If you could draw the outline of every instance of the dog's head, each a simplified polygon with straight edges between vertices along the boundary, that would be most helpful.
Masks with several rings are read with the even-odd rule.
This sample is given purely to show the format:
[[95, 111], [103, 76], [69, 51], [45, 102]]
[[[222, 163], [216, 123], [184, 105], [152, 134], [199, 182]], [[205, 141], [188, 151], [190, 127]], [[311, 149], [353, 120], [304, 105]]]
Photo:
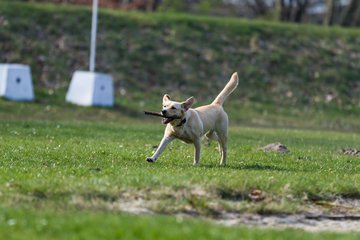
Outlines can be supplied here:
[[162, 121], [164, 123], [162, 124], [167, 124], [177, 119], [182, 119], [184, 116], [186, 111], [188, 111], [195, 101], [194, 97], [189, 97], [186, 101], [182, 102], [171, 101], [169, 96], [170, 95], [166, 94], [163, 97], [163, 107], [161, 112], [164, 117]]

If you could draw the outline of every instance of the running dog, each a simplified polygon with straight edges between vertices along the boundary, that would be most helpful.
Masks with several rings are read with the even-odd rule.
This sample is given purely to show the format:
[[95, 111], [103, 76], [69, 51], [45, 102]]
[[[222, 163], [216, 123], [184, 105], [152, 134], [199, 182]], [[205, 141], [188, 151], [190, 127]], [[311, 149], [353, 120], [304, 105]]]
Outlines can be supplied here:
[[228, 117], [223, 108], [223, 104], [228, 96], [234, 91], [238, 84], [238, 76], [235, 71], [231, 77], [228, 83], [211, 104], [192, 109], [191, 107], [195, 101], [194, 97], [189, 98], [183, 102], [172, 101], [169, 95], [165, 94], [163, 97], [163, 108], [161, 112], [164, 117], [161, 122], [167, 125], [165, 131], [164, 135], [157, 149], [154, 154], [146, 159], [149, 162], [155, 162], [170, 142], [177, 138], [187, 143], [193, 143], [195, 147], [194, 161], [192, 165], [196, 165], [200, 163], [201, 143], [201, 137], [205, 135], [206, 138], [218, 141], [219, 145], [219, 149], [221, 156], [220, 165], [226, 165], [227, 153], [228, 123]]

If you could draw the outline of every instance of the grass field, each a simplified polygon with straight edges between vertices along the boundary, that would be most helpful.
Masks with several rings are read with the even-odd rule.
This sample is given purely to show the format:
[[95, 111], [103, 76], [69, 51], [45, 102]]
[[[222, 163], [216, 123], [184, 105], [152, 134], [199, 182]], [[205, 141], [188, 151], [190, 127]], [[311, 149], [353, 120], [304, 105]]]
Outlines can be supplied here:
[[182, 239], [186, 238], [207, 239], [246, 239], [255, 240], [292, 239], [298, 240], [307, 239], [313, 240], [330, 239], [340, 239], [353, 240], [358, 239], [359, 235], [353, 234], [315, 233], [307, 233], [302, 231], [288, 230], [268, 230], [240, 228], [232, 228], [215, 225], [207, 222], [191, 219], [176, 219], [172, 217], [162, 216], [133, 216], [125, 214], [119, 214], [107, 212], [102, 212], [76, 211], [58, 212], [38, 210], [37, 211], [20, 209], [14, 210], [6, 210], [0, 209], [1, 213], [0, 224], [1, 237], [4, 239], [110, 239], [127, 239], [125, 240], [140, 239], [150, 240], [157, 239]]
[[[360, 138], [359, 134], [342, 132], [278, 129], [232, 126], [230, 132], [228, 165], [220, 168], [218, 154], [214, 144], [204, 147], [200, 166], [192, 167], [193, 146], [176, 141], [171, 144], [155, 164], [149, 164], [144, 159], [152, 153], [162, 136], [163, 127], [160, 123], [148, 120], [121, 118], [116, 122], [108, 117], [110, 110], [69, 107], [77, 116], [97, 115], [97, 119], [110, 119], [106, 122], [76, 120], [71, 118], [48, 121], [37, 118], [42, 110], [35, 108], [40, 104], [14, 103], [0, 100], [2, 105], [17, 104], [24, 106], [35, 114], [20, 121], [23, 114], [17, 110], [0, 113], [0, 214], [0, 226], [2, 234], [8, 239], [21, 239], [24, 233], [34, 239], [44, 238], [89, 239], [107, 238], [180, 239], [184, 236], [208, 239], [237, 239], [240, 235], [252, 239], [287, 239], [289, 235], [297, 239], [357, 239], [359, 234], [315, 234], [292, 230], [262, 230], [220, 226], [198, 220], [185, 219], [180, 222], [170, 215], [182, 213], [212, 218], [224, 211], [269, 214], [285, 213], [290, 214], [305, 211], [307, 204], [325, 203], [339, 196], [346, 198], [359, 198], [360, 192], [359, 158], [341, 155], [338, 150], [344, 147], [356, 148]], [[133, 216], [122, 213], [127, 202], [133, 202], [139, 199], [144, 201], [143, 207], [157, 214], [152, 216]], [[290, 154], [265, 153], [257, 149], [271, 142], [283, 142], [290, 150]], [[255, 189], [261, 191], [265, 197], [259, 201], [253, 201], [248, 195]], [[60, 112], [71, 110], [59, 106]], [[322, 208], [326, 213], [333, 210]], [[351, 209], [357, 214], [358, 209]]]
[[[293, 214], [316, 211], [326, 214], [360, 214], [358, 205], [350, 207], [333, 206], [333, 199], [360, 200], [360, 158], [341, 154], [340, 148], [359, 148], [360, 130], [359, 40], [360, 33], [358, 29], [327, 28], [178, 14], [156, 14], [130, 13], [105, 10], [100, 12], [97, 70], [111, 73], [115, 78], [116, 107], [110, 109], [77, 107], [63, 102], [72, 71], [87, 68], [89, 37], [90, 12], [88, 8], [68, 5], [37, 4], [6, 0], [0, 2], [0, 62], [23, 62], [32, 67], [36, 96], [35, 103], [11, 102], [0, 98], [0, 239], [7, 239], [272, 239], [359, 239], [359, 233], [312, 233], [299, 230], [249, 228], [245, 226], [227, 227], [214, 223], [224, 213], [239, 213], [268, 215]], [[168, 93], [179, 101], [194, 94], [198, 101], [195, 106], [210, 102], [221, 89], [233, 71], [239, 71], [240, 84], [225, 106], [230, 118], [230, 131], [228, 165], [220, 168], [216, 144], [204, 145], [200, 165], [193, 168], [193, 146], [174, 141], [154, 165], [144, 161], [154, 151], [162, 136], [164, 126], [156, 119], [143, 116], [142, 110], [158, 110], [163, 93]], [[265, 153], [258, 148], [273, 142], [281, 142], [289, 148], [289, 154]], [[139, 211], [148, 213], [136, 215], [127, 213]]]

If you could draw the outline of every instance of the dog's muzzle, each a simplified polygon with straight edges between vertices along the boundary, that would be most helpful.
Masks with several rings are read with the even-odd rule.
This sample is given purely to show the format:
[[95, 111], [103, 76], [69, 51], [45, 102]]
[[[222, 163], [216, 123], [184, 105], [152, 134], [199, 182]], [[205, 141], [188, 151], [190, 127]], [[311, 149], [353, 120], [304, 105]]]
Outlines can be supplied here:
[[176, 119], [177, 118], [169, 117], [165, 117], [162, 119], [162, 123], [165, 124], [167, 124]]
[[167, 124], [176, 119], [180, 119], [182, 117], [174, 116], [166, 116], [167, 112], [166, 110], [162, 110], [161, 112], [164, 118], [162, 119], [162, 123], [165, 124]]

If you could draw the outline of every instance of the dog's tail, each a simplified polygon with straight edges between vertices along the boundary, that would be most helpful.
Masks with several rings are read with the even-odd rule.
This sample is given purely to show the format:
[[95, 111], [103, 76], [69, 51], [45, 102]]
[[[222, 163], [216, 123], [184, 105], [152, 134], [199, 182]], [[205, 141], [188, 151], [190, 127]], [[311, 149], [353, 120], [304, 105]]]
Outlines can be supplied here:
[[222, 91], [219, 94], [212, 103], [213, 104], [223, 105], [223, 104], [228, 96], [234, 91], [237, 86], [239, 81], [237, 72], [233, 73], [229, 81]]

